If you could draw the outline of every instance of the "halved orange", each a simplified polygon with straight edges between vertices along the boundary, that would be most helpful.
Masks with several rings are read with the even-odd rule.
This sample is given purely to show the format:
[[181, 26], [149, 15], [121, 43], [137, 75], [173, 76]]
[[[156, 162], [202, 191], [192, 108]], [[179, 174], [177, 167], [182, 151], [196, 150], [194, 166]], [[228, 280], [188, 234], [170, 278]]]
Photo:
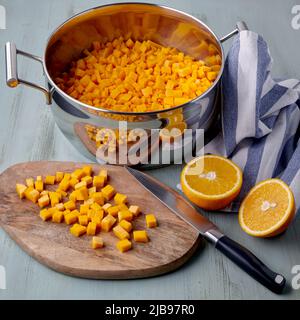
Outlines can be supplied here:
[[194, 159], [185, 166], [181, 174], [181, 185], [184, 193], [188, 199], [200, 207], [209, 210], [216, 210], [224, 208], [234, 200], [239, 193], [242, 185], [242, 172], [238, 166], [226, 158], [216, 155], [205, 155]]
[[250, 235], [257, 237], [271, 237], [282, 233], [288, 226], [292, 220], [295, 214], [295, 205], [293, 193], [289, 187], [281, 179], [269, 179], [259, 183], [251, 189], [241, 204], [239, 211], [239, 222], [243, 230]]

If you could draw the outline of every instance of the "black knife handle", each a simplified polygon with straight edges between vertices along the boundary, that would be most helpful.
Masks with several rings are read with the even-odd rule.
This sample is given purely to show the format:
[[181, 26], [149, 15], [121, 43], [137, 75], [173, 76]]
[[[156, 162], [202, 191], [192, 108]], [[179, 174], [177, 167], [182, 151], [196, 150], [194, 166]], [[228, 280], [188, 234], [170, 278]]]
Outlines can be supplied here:
[[252, 253], [247, 249], [242, 246], [228, 237], [223, 235], [215, 244], [216, 248], [225, 255], [247, 273], [267, 288], [275, 293], [280, 294], [283, 290], [285, 286], [286, 280], [283, 276], [270, 270], [267, 266]]

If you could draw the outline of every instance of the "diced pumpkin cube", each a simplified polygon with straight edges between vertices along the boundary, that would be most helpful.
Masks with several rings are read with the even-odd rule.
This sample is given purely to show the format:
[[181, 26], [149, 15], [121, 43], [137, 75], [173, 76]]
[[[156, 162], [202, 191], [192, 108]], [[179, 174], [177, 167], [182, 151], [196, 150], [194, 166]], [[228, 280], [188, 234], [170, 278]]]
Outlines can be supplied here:
[[65, 216], [70, 213], [72, 212], [68, 209], [63, 211], [63, 215]]
[[104, 245], [104, 243], [101, 237], [93, 236], [91, 244], [92, 248], [95, 249], [102, 248]]
[[152, 228], [157, 227], [157, 222], [156, 218], [154, 214], [147, 214], [146, 217], [146, 224], [148, 228]]
[[138, 216], [140, 214], [140, 210], [139, 206], [135, 205], [131, 205], [129, 208], [129, 212], [130, 211], [132, 212], [134, 216]]
[[116, 193], [114, 188], [110, 185], [106, 185], [105, 187], [101, 189], [101, 191], [104, 197], [107, 201], [111, 199], [115, 194]]
[[119, 225], [128, 232], [131, 232], [132, 228], [133, 228], [131, 222], [130, 222], [126, 220], [123, 220], [119, 222]]
[[74, 204], [77, 200], [78, 194], [77, 190], [75, 190], [71, 192], [69, 196], [69, 200], [74, 202]]
[[94, 199], [90, 198], [86, 200], [85, 199], [84, 204], [86, 204], [90, 206], [93, 202], [94, 204]]
[[44, 184], [42, 180], [36, 180], [35, 183], [35, 189], [40, 192], [42, 192], [44, 189]]
[[50, 192], [49, 195], [52, 208], [53, 207], [57, 204], [58, 204], [60, 200], [59, 195], [58, 193], [54, 192]]
[[116, 246], [119, 251], [123, 253], [131, 249], [132, 247], [132, 242], [127, 239], [123, 239], [125, 240], [119, 240], [121, 241], [117, 242]]
[[83, 205], [80, 205], [80, 214], [87, 214], [89, 209], [89, 205], [85, 204], [81, 204]]
[[55, 207], [50, 207], [52, 208], [48, 208], [48, 211], [53, 215], [57, 210]]
[[70, 187], [71, 185], [72, 188], [76, 188], [75, 187], [79, 182], [79, 180], [77, 178], [73, 177], [69, 180]]
[[97, 188], [102, 188], [104, 186], [105, 182], [105, 181], [104, 177], [100, 176], [94, 176], [93, 179], [93, 186]]
[[97, 209], [96, 214], [96, 216], [100, 217], [102, 221], [103, 217], [104, 219], [105, 214], [103, 209], [102, 209], [98, 211]]
[[67, 191], [70, 186], [70, 180], [66, 174], [65, 173], [64, 177], [59, 184], [59, 189], [64, 190], [62, 191]]
[[125, 204], [127, 201], [127, 196], [125, 194], [117, 193], [116, 194], [114, 197], [114, 200], [116, 204], [120, 205], [121, 204]]
[[187, 103], [190, 99], [183, 97], [175, 97], [174, 100], [174, 105], [177, 106]]
[[41, 197], [38, 200], [38, 204], [40, 208], [42, 208], [48, 205], [49, 205], [50, 201], [49, 196], [47, 195], [45, 195]]
[[102, 210], [103, 209], [105, 213], [108, 213], [108, 208], [112, 207], [113, 206], [109, 203], [106, 203], [102, 206]]
[[25, 195], [26, 199], [30, 200], [29, 197], [29, 193], [33, 190], [35, 190], [34, 187], [27, 187], [27, 188], [24, 193], [25, 193]]
[[106, 232], [109, 232], [113, 225], [115, 224], [116, 220], [112, 215], [108, 215], [102, 219], [101, 224], [101, 229]]
[[105, 169], [101, 169], [98, 175], [99, 176], [104, 178], [104, 183], [106, 183], [108, 179], [108, 171]]
[[77, 190], [76, 189], [77, 195], [77, 200], [79, 201], [83, 201], [88, 199], [89, 197], [88, 193], [88, 189], [85, 187], [83, 187], [81, 188]]
[[145, 243], [149, 241], [147, 234], [148, 233], [144, 230], [135, 230], [134, 232], [133, 230], [133, 235], [134, 241], [138, 242], [142, 242]]
[[25, 194], [26, 198], [34, 203], [36, 203], [38, 200], [40, 196], [40, 193], [35, 189], [29, 190], [27, 193], [28, 187], [26, 191], [25, 189]]
[[43, 181], [42, 176], [40, 175], [36, 177], [36, 181]]
[[44, 180], [45, 184], [51, 185], [54, 185], [55, 183], [55, 176], [51, 176], [49, 175], [45, 177], [45, 182]]
[[96, 214], [91, 218], [91, 222], [95, 223], [98, 229], [102, 228], [101, 227], [101, 224], [103, 216], [102, 218], [101, 215], [98, 215]]
[[89, 195], [90, 198], [94, 192], [95, 194], [97, 191], [96, 187], [92, 187], [88, 189]]
[[72, 210], [71, 209], [71, 213], [72, 213], [78, 216], [80, 215], [80, 213], [76, 208]]
[[62, 222], [64, 217], [63, 212], [62, 212], [58, 210], [57, 210], [53, 213], [52, 218], [52, 222], [56, 223], [60, 223]]
[[93, 209], [89, 209], [87, 215], [90, 221], [91, 220], [92, 220], [93, 217], [97, 216], [97, 215], [101, 217], [102, 220], [103, 214], [100, 212], [102, 211], [98, 211], [97, 213], [97, 211]]
[[117, 237], [121, 240], [125, 239], [129, 239], [130, 237], [129, 233], [123, 228], [121, 227], [123, 226], [118, 225], [113, 228], [113, 232], [116, 236]]
[[94, 212], [99, 212], [103, 211], [102, 208], [98, 203], [94, 202], [94, 203], [90, 205], [90, 208], [94, 210], [96, 211]]
[[115, 217], [116, 217], [118, 216], [119, 208], [118, 206], [111, 206], [107, 209], [107, 213]]
[[44, 221], [48, 220], [52, 218], [52, 213], [51, 211], [47, 209], [44, 209], [40, 211], [40, 216], [43, 221]]
[[83, 167], [82, 170], [85, 176], [91, 176], [93, 171], [91, 166], [87, 165]]
[[79, 80], [81, 84], [85, 87], [89, 86], [88, 85], [91, 81], [90, 76], [86, 74], [86, 75]]
[[93, 209], [89, 209], [87, 215], [90, 221], [91, 221], [94, 216], [96, 215], [96, 211]]
[[64, 173], [64, 177], [63, 178], [67, 180], [70, 180], [71, 178], [71, 173]]
[[91, 236], [96, 234], [97, 224], [94, 222], [89, 222], [87, 228], [87, 235], [90, 235]]
[[82, 182], [77, 182], [79, 183], [75, 184], [75, 190], [82, 189], [80, 188], [87, 187], [87, 185], [86, 181], [80, 181]]
[[27, 188], [25, 185], [21, 184], [16, 184], [16, 191], [20, 199], [23, 199], [25, 196], [25, 192]]
[[131, 222], [133, 218], [133, 214], [128, 210], [121, 210], [123, 211], [119, 211], [118, 214], [118, 220], [119, 222], [123, 220], [127, 220], [127, 221]]
[[129, 210], [129, 209], [127, 205], [123, 203], [124, 204], [119, 204], [118, 207], [119, 207], [119, 211], [125, 210]]
[[[53, 192], [58, 198], [60, 202], [61, 198], [62, 200], [62, 193], [58, 192]], [[51, 192], [52, 194], [51, 190], [50, 192], [49, 190], [49, 197]]]
[[76, 207], [75, 202], [70, 200], [70, 201], [64, 203], [64, 205], [65, 209], [74, 210]]
[[79, 215], [78, 217], [78, 221], [80, 225], [87, 226], [89, 221], [89, 219], [87, 215]]
[[129, 48], [132, 48], [134, 45], [134, 43], [130, 37], [126, 42], [126, 46]]
[[48, 195], [49, 197], [49, 191], [47, 190], [43, 190], [40, 194], [40, 196]]
[[61, 195], [61, 199], [63, 197], [67, 197], [68, 193], [60, 189], [57, 189], [55, 192]]
[[55, 176], [55, 180], [57, 184], [58, 183], [61, 182], [64, 176], [64, 173], [62, 172], [56, 172]]
[[91, 197], [93, 200], [94, 198], [94, 202], [102, 206], [103, 204], [104, 206], [104, 197], [102, 193], [100, 192], [96, 192], [92, 194]]
[[65, 208], [63, 203], [59, 203], [55, 205], [55, 208], [60, 211], [64, 211]]
[[76, 224], [73, 225], [70, 229], [70, 233], [75, 236], [77, 237], [81, 236], [86, 233], [86, 227], [76, 223]]
[[79, 181], [84, 175], [84, 171], [81, 169], [76, 169], [75, 171], [71, 173], [71, 177], [73, 178], [74, 177], [78, 179]]
[[27, 177], [26, 182], [27, 187], [34, 187], [34, 179], [32, 178], [28, 178]]
[[90, 176], [84, 176], [81, 180], [81, 181], [86, 183], [87, 186], [91, 184], [92, 184], [93, 180], [94, 179]]
[[217, 78], [218, 74], [218, 72], [212, 71], [211, 72], [207, 72], [206, 75], [208, 80], [213, 81]]
[[76, 216], [75, 214], [70, 212], [70, 213], [64, 215], [64, 219], [67, 225], [68, 223], [68, 225], [76, 223], [78, 220], [77, 214]]

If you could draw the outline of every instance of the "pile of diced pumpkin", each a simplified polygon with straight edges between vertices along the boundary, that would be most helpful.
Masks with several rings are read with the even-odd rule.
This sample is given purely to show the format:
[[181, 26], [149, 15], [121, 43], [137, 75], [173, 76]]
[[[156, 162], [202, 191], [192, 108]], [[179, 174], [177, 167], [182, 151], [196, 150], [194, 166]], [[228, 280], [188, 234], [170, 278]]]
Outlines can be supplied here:
[[[37, 176], [35, 180], [32, 178], [26, 178], [26, 184], [16, 184], [16, 189], [17, 193], [21, 199], [25, 198], [39, 205], [41, 219], [45, 221], [50, 220], [55, 223], [60, 223], [64, 222], [68, 225], [72, 225], [70, 229], [71, 234], [77, 237], [84, 235], [92, 236], [91, 246], [95, 249], [104, 247], [103, 239], [99, 236], [95, 236], [100, 232], [108, 232], [112, 230], [114, 234], [119, 240], [116, 245], [120, 252], [125, 252], [132, 248], [131, 237], [136, 242], [148, 242], [149, 238], [146, 230], [133, 230], [132, 222], [134, 218], [138, 217], [141, 212], [139, 206], [135, 205], [127, 206], [128, 200], [126, 194], [118, 193], [112, 185], [108, 183], [108, 173], [106, 169], [100, 169], [99, 174], [94, 174], [91, 166], [87, 165], [70, 173], [62, 172], [58, 172], [54, 175], [49, 175], [45, 177]], [[146, 227], [152, 228], [157, 226], [157, 222], [156, 217], [152, 214], [145, 214]], [[51, 186], [51, 185], [59, 184], [55, 191], [46, 190], [47, 185]]]
[[165, 47], [150, 40], [140, 42], [132, 39], [126, 39], [121, 37], [109, 42], [102, 43], [98, 41], [93, 42], [91, 50], [84, 50], [81, 58], [72, 62], [70, 69], [54, 79], [60, 88], [72, 97], [84, 103], [97, 107], [126, 112], [144, 112], [161, 110], [184, 104], [200, 95], [208, 89], [218, 76], [221, 66], [221, 59], [217, 47], [205, 41], [201, 42], [201, 49], [208, 56], [203, 60], [197, 60], [192, 57], [181, 52], [175, 48]]

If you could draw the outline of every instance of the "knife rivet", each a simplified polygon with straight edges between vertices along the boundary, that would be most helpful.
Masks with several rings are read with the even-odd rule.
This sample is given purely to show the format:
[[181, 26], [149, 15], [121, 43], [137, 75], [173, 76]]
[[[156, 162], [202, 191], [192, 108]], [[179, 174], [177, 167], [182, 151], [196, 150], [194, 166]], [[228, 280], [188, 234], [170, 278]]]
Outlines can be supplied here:
[[275, 281], [277, 284], [281, 284], [284, 279], [283, 276], [279, 275], [276, 275], [275, 280]]

